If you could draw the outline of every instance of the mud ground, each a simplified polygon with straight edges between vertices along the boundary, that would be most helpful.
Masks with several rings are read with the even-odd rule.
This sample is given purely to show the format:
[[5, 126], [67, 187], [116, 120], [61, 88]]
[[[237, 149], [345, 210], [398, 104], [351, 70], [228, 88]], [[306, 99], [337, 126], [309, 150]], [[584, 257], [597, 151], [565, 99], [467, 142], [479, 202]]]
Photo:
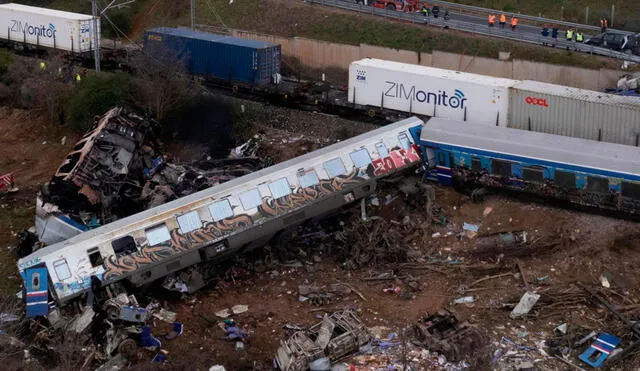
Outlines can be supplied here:
[[[553, 328], [567, 322], [570, 332], [606, 331], [628, 340], [628, 329], [575, 285], [580, 282], [600, 289], [600, 293], [631, 317], [640, 315], [640, 276], [636, 273], [640, 258], [640, 225], [633, 221], [557, 207], [551, 204], [520, 200], [501, 194], [490, 195], [481, 203], [472, 203], [468, 197], [447, 188], [436, 187], [436, 206], [440, 209], [432, 223], [427, 222], [425, 209], [412, 206], [394, 185], [387, 185], [378, 196], [380, 207], [367, 202], [368, 216], [379, 215], [394, 230], [403, 236], [397, 243], [407, 251], [407, 264], [379, 262], [355, 268], [338, 259], [333, 252], [350, 247], [330, 240], [312, 248], [295, 240], [288, 244], [293, 256], [289, 262], [280, 261], [266, 249], [261, 256], [240, 260], [222, 273], [219, 281], [196, 294], [179, 299], [160, 299], [166, 309], [177, 312], [186, 329], [181, 338], [163, 343], [168, 355], [167, 369], [208, 370], [212, 365], [221, 364], [229, 370], [264, 370], [273, 368], [272, 360], [281, 340], [285, 338], [284, 324], [311, 325], [324, 313], [347, 307], [357, 309], [367, 326], [387, 326], [389, 332], [397, 332], [415, 323], [421, 315], [449, 307], [459, 318], [487, 330], [490, 352], [500, 347], [503, 336], [523, 346], [536, 347], [539, 341], [553, 337]], [[49, 128], [27, 112], [2, 109], [0, 113], [0, 173], [14, 172], [21, 190], [18, 194], [0, 196], [0, 248], [3, 254], [1, 283], [5, 294], [13, 294], [17, 288], [13, 263], [6, 251], [16, 232], [31, 225], [33, 218], [33, 200], [37, 185], [48, 180], [77, 138], [62, 128]], [[265, 115], [256, 119], [255, 134], [262, 138], [262, 154], [281, 161], [374, 127], [320, 115], [268, 108]], [[245, 348], [237, 351], [234, 343], [225, 341], [215, 312], [237, 304], [248, 305], [249, 311], [232, 317], [251, 334]], [[366, 299], [352, 292], [319, 306], [298, 300], [298, 286], [302, 284], [328, 285], [337, 282], [348, 283]], [[494, 232], [527, 231], [529, 244], [505, 250], [479, 251], [474, 247], [478, 239]], [[509, 313], [526, 289], [542, 294], [539, 302], [525, 319], [510, 319]], [[568, 366], [552, 358], [545, 359], [537, 351], [527, 354], [539, 370], [565, 370]], [[131, 369], [146, 369], [155, 353], [142, 350], [138, 353], [139, 361]], [[391, 272], [402, 279], [379, 281], [364, 281], [383, 272]], [[477, 236], [466, 235], [462, 229], [465, 222], [479, 226]], [[452, 304], [457, 297], [474, 295], [474, 304]], [[517, 364], [498, 360], [493, 369], [516, 369]], [[617, 367], [622, 370], [633, 369], [639, 365], [637, 357]], [[604, 274], [610, 278], [610, 289], [602, 288], [599, 278]], [[401, 287], [401, 294], [385, 294], [383, 287]], [[420, 284], [417, 291], [407, 284], [407, 275]], [[346, 212], [359, 215], [358, 205]], [[153, 331], [162, 336], [163, 324]], [[577, 364], [574, 351], [571, 360]], [[59, 141], [67, 135], [64, 145]]]

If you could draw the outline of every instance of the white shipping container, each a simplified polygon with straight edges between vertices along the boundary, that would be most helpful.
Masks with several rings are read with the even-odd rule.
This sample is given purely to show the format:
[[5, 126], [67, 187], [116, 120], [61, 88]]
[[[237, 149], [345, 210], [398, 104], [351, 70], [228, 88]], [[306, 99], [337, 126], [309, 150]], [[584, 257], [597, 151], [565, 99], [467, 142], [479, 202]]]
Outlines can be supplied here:
[[[18, 42], [25, 42], [32, 45], [49, 47], [79, 53], [93, 50], [93, 17], [89, 15], [62, 11], [11, 3], [0, 5], [0, 38]], [[98, 33], [101, 27], [98, 18]]]
[[636, 97], [624, 97], [593, 91], [533, 81], [522, 81], [517, 83], [511, 88], [509, 112], [509, 127], [580, 138], [630, 145], [637, 145], [640, 133], [640, 99]]
[[349, 87], [348, 96], [349, 102], [361, 105], [379, 107], [417, 114], [489, 125], [507, 126], [509, 87], [515, 84], [515, 80], [499, 78], [422, 66], [367, 58], [351, 63], [349, 71]]

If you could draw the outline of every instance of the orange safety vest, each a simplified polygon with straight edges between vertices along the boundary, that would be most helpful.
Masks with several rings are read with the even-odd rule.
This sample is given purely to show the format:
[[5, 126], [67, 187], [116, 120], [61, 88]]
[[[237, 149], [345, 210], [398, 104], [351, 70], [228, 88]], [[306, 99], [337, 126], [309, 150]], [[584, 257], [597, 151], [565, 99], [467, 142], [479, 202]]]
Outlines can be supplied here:
[[512, 26], [516, 26], [518, 22], [518, 19], [514, 17], [511, 20], [511, 24]]
[[495, 17], [497, 16], [493, 15], [489, 15], [488, 20], [490, 24], [494, 24], [495, 22]]
[[506, 23], [506, 16], [503, 14], [501, 14], [500, 17], [500, 22], [502, 23]]

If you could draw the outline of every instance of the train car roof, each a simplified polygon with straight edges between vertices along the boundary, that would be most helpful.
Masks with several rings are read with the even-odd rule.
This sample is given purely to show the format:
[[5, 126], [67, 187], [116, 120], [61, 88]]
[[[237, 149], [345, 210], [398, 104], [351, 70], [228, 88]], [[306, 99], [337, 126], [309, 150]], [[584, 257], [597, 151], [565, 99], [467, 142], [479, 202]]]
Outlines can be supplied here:
[[21, 4], [13, 3], [9, 3], [5, 4], [1, 4], [0, 8], [16, 11], [42, 15], [52, 17], [74, 20], [91, 20], [94, 18], [92, 16], [87, 14], [64, 11], [40, 7], [30, 6]]
[[640, 180], [640, 148], [626, 145], [617, 144], [516, 129], [483, 125], [437, 118], [431, 118], [421, 130], [421, 142], [429, 142], [518, 157], [533, 158], [538, 160], [600, 170], [603, 174], [612, 172], [632, 175], [635, 180]]
[[478, 74], [458, 71], [405, 63], [391, 61], [372, 58], [366, 58], [352, 62], [353, 67], [364, 66], [394, 71], [399, 72], [433, 77], [455, 81], [460, 81], [490, 86], [507, 88], [512, 86], [519, 81], [517, 80], [489, 76]]
[[216, 34], [215, 33], [199, 31], [181, 27], [180, 28], [162, 27], [146, 30], [149, 32], [195, 39], [219, 43], [261, 49], [276, 46], [279, 44], [262, 41], [238, 38], [226, 35]]
[[304, 164], [319, 157], [365, 142], [373, 140], [390, 131], [407, 130], [411, 127], [423, 125], [423, 121], [416, 117], [412, 117], [382, 127], [297, 157], [229, 181], [144, 211], [113, 222], [89, 231], [81, 233], [66, 240], [40, 249], [24, 258], [18, 260], [19, 262], [43, 257], [60, 249], [98, 236], [102, 234], [115, 233], [120, 229], [137, 222], [143, 221], [185, 206], [229, 191], [236, 187], [263, 177], [270, 176], [274, 173], [293, 167], [302, 168]]

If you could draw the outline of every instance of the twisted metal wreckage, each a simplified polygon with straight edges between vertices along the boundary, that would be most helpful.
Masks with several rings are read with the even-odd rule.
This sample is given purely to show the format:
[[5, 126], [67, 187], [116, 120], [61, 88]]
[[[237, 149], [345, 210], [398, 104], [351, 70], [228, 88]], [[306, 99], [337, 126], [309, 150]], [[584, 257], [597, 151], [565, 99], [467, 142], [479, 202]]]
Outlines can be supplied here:
[[[177, 164], [167, 163], [164, 156], [158, 151], [159, 144], [153, 134], [155, 122], [118, 107], [95, 119], [94, 127], [81, 138], [64, 160], [49, 183], [43, 185], [37, 197], [35, 231], [40, 244], [48, 245], [62, 241], [80, 233], [175, 199], [252, 172], [263, 167], [262, 161], [253, 157], [239, 157], [255, 153], [256, 146], [245, 146], [237, 158], [217, 159], [205, 158], [189, 164]], [[25, 256], [32, 252], [32, 244], [27, 243], [19, 250], [19, 255]]]

